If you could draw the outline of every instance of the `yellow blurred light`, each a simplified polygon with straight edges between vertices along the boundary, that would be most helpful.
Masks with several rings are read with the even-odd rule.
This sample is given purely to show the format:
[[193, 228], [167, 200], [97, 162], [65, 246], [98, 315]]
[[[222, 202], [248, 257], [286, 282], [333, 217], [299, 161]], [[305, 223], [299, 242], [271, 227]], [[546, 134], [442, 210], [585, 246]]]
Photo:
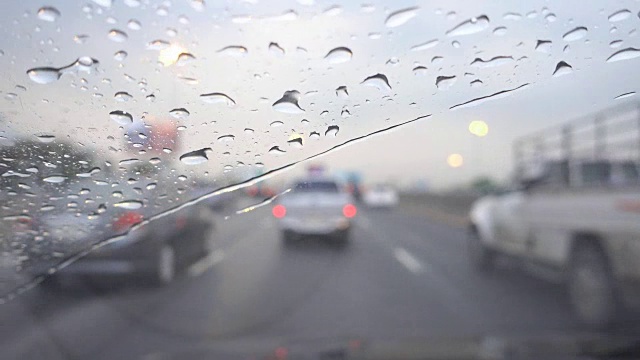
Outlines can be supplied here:
[[461, 167], [463, 164], [463, 158], [460, 154], [454, 153], [455, 154], [450, 154], [447, 158], [447, 163], [450, 167], [455, 168]]
[[303, 138], [302, 134], [300, 134], [294, 131], [294, 132], [291, 133], [288, 139], [288, 141], [289, 141], [297, 139], [303, 139]]
[[479, 120], [475, 120], [470, 123], [468, 128], [470, 133], [479, 137], [483, 137], [487, 135], [489, 130], [489, 128], [486, 122]]
[[186, 52], [184, 48], [176, 44], [173, 44], [168, 47], [159, 51], [158, 60], [161, 63], [166, 67], [172, 65], [176, 63], [180, 55], [181, 54]]

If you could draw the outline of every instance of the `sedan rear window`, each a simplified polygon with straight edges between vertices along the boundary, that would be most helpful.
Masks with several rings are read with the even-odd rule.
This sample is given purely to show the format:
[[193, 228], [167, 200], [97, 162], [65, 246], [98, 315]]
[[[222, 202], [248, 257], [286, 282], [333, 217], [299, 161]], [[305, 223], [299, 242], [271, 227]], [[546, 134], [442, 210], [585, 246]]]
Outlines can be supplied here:
[[326, 192], [335, 193], [339, 191], [339, 189], [336, 183], [331, 181], [308, 181], [306, 182], [302, 182], [298, 183], [295, 187], [295, 192]]

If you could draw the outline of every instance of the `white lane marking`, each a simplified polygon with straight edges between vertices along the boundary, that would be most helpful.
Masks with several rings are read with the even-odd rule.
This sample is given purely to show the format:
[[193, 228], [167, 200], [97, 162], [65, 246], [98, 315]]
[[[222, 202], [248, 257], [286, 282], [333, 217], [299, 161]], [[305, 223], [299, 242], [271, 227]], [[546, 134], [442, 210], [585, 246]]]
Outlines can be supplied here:
[[215, 250], [207, 256], [195, 263], [191, 265], [188, 269], [188, 275], [192, 277], [196, 277], [202, 274], [210, 268], [223, 260], [225, 256], [224, 250]]
[[397, 260], [406, 268], [411, 272], [415, 274], [421, 273], [423, 271], [423, 267], [421, 263], [412, 255], [408, 251], [403, 248], [399, 247], [394, 249], [394, 255]]

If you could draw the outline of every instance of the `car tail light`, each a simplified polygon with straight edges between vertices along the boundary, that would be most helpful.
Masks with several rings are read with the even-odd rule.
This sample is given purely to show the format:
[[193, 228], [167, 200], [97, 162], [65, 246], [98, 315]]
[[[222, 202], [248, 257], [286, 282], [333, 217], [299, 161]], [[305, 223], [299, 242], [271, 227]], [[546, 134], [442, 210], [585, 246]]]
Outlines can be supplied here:
[[180, 229], [184, 228], [187, 224], [187, 220], [186, 216], [178, 216], [176, 220], [176, 226], [179, 230]]
[[143, 220], [143, 216], [141, 214], [134, 212], [126, 212], [114, 221], [113, 228], [118, 232], [126, 230], [135, 225], [139, 223]]
[[357, 211], [357, 209], [355, 205], [351, 204], [347, 204], [343, 207], [342, 211], [343, 215], [348, 218], [352, 218], [356, 215]]
[[272, 208], [272, 213], [274, 217], [279, 218], [283, 218], [286, 214], [286, 207], [280, 204], [278, 205], [277, 205]]

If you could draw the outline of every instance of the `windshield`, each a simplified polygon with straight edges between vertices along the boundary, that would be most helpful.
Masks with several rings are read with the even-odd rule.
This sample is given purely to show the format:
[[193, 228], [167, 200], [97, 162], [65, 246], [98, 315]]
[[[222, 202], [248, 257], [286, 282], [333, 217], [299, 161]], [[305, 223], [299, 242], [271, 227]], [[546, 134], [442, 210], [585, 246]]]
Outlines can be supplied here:
[[455, 358], [461, 349], [471, 349], [474, 357], [496, 342], [537, 338], [552, 342], [588, 335], [607, 340], [640, 333], [640, 221], [639, 167], [640, 163], [639, 39], [640, 7], [636, 1], [547, 1], [507, 2], [396, 0], [333, 1], [315, 0], [28, 0], [7, 2], [0, 13], [0, 314], [8, 334], [1, 339], [2, 358], [149, 358], [196, 357], [285, 358], [327, 347], [358, 351], [382, 351], [365, 343], [393, 342], [390, 358], [406, 357], [398, 348], [422, 351], [426, 348], [402, 343], [412, 340], [458, 344], [478, 340], [474, 346], [452, 345], [441, 351]]

